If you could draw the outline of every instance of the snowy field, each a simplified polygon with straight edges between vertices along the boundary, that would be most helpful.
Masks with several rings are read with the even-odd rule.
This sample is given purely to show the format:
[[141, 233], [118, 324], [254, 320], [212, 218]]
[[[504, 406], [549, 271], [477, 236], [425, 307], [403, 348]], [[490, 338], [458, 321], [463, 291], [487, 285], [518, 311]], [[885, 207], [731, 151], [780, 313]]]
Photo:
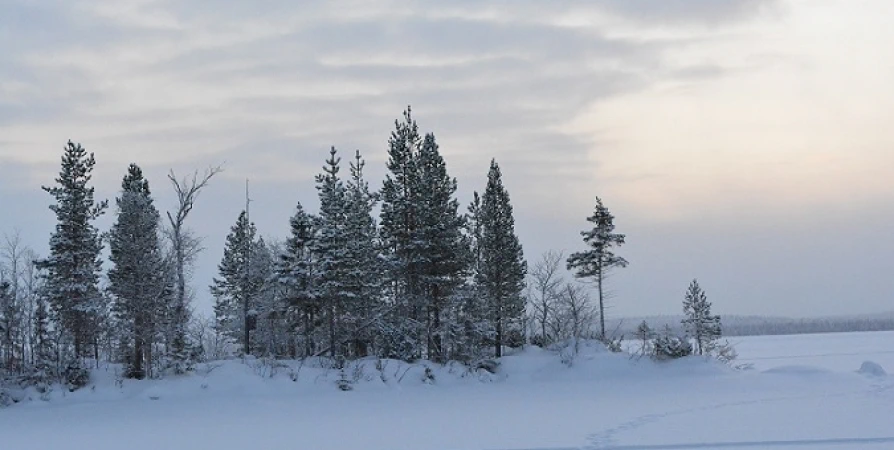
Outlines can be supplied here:
[[173, 380], [117, 383], [111, 370], [98, 372], [94, 387], [68, 395], [0, 410], [0, 446], [4, 449], [191, 449], [311, 449], [315, 450], [556, 449], [894, 449], [894, 376], [857, 372], [864, 361], [873, 361], [894, 373], [894, 332], [735, 338], [741, 362], [754, 365], [752, 370], [736, 371], [695, 359], [659, 364], [635, 360], [587, 347], [569, 369], [556, 354], [533, 348], [506, 358], [497, 376], [463, 375], [460, 369], [436, 368], [434, 385], [423, 384], [424, 367], [399, 366], [394, 362], [378, 371], [371, 360], [355, 371], [360, 380], [350, 393], [335, 389], [338, 372], [296, 367], [279, 369], [273, 377], [259, 363], [228, 362], [196, 375]]

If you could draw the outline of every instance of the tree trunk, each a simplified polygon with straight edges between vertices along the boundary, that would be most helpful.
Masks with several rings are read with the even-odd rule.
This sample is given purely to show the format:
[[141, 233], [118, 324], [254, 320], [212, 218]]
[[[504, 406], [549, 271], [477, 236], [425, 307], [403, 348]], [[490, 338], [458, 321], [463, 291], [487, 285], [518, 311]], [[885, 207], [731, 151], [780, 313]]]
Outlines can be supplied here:
[[600, 332], [603, 342], [606, 338], [605, 327], [604, 298], [603, 289], [603, 274], [600, 272], [597, 277], [598, 287], [599, 302], [600, 318]]
[[336, 311], [335, 306], [331, 306], [329, 313], [329, 324], [330, 352], [330, 356], [334, 358], [336, 355], [337, 336], [336, 335], [336, 317], [335, 319]]
[[495, 322], [495, 357], [498, 358], [502, 357], [503, 335], [503, 328], [502, 317], [498, 316]]

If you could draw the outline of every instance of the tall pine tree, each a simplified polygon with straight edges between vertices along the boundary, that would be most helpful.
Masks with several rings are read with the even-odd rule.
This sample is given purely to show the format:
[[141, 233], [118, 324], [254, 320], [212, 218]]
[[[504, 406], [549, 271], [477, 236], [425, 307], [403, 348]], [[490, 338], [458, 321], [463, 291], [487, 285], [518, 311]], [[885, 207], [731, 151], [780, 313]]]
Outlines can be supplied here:
[[345, 319], [353, 346], [352, 352], [355, 357], [367, 356], [375, 337], [373, 331], [381, 328], [373, 326], [382, 310], [382, 293], [383, 287], [380, 255], [376, 224], [372, 214], [377, 201], [377, 196], [370, 192], [368, 183], [365, 179], [363, 173], [365, 162], [357, 150], [354, 159], [350, 164], [351, 178], [346, 182], [345, 215], [346, 239], [348, 255], [347, 266], [345, 271], [348, 300]]
[[458, 182], [448, 175], [445, 162], [440, 153], [434, 134], [429, 133], [425, 136], [417, 158], [419, 171], [416, 202], [419, 206], [417, 239], [420, 244], [419, 265], [422, 304], [426, 309], [426, 352], [429, 359], [441, 362], [448, 356], [443, 346], [446, 324], [443, 317], [457, 288], [464, 282], [470, 265], [469, 243], [463, 233], [465, 218], [459, 212], [459, 203], [455, 197]]
[[164, 304], [171, 291], [169, 267], [162, 254], [159, 239], [159, 213], [153, 203], [148, 182], [137, 165], [131, 164], [123, 180], [121, 196], [116, 199], [118, 210], [117, 220], [109, 233], [110, 259], [114, 266], [108, 272], [109, 290], [115, 298], [112, 307], [119, 322], [127, 329], [132, 349], [128, 359], [126, 376], [141, 379], [150, 374], [151, 350], [164, 315]]
[[332, 147], [322, 173], [316, 177], [317, 187], [320, 203], [320, 211], [316, 227], [318, 231], [312, 250], [317, 260], [319, 277], [317, 284], [320, 302], [328, 329], [328, 350], [331, 356], [343, 356], [341, 316], [351, 294], [348, 286], [349, 266], [351, 256], [348, 252], [348, 235], [346, 225], [346, 196], [344, 184], [339, 176], [340, 162], [336, 149]]
[[462, 283], [469, 264], [468, 243], [463, 235], [464, 217], [458, 213], [459, 204], [455, 199], [456, 181], [447, 174], [446, 166], [432, 133], [421, 139], [409, 107], [404, 114], [404, 120], [395, 122], [396, 127], [389, 140], [388, 172], [382, 190], [381, 237], [388, 262], [387, 269], [393, 303], [392, 330], [386, 338], [389, 355], [407, 359], [424, 357], [440, 361], [447, 356], [443, 344], [444, 336], [448, 327], [444, 322], [444, 311]]
[[43, 187], [57, 202], [49, 207], [56, 215], [57, 223], [49, 243], [50, 255], [38, 265], [46, 271], [46, 289], [49, 302], [60, 321], [66, 338], [70, 339], [75, 357], [89, 356], [92, 345], [93, 357], [98, 359], [100, 331], [97, 326], [101, 321], [104, 308], [104, 300], [98, 285], [101, 269], [101, 257], [102, 244], [99, 232], [94, 223], [107, 207], [107, 201], [95, 202], [94, 189], [90, 184], [96, 159], [82, 147], [69, 141], [64, 150], [59, 174], [54, 187]]
[[588, 250], [571, 254], [567, 261], [568, 270], [575, 270], [576, 278], [589, 278], [596, 281], [599, 299], [600, 327], [600, 334], [603, 340], [606, 338], [605, 325], [605, 304], [604, 283], [607, 272], [616, 267], [625, 267], [629, 264], [626, 259], [615, 255], [614, 248], [623, 245], [625, 241], [625, 235], [615, 233], [614, 217], [604, 205], [601, 199], [597, 196], [594, 214], [586, 219], [593, 224], [593, 229], [581, 232], [583, 240], [588, 246]]
[[389, 316], [390, 330], [383, 336], [385, 356], [407, 359], [414, 359], [422, 356], [418, 338], [423, 328], [424, 309], [421, 304], [420, 264], [422, 248], [418, 235], [419, 209], [423, 207], [418, 197], [419, 180], [418, 153], [421, 143], [418, 127], [408, 107], [403, 116], [403, 121], [395, 120], [395, 128], [388, 141], [388, 170], [381, 192], [380, 234], [386, 259], [386, 278], [389, 285], [392, 310]]
[[508, 193], [503, 185], [501, 171], [496, 161], [492, 160], [488, 176], [488, 183], [482, 200], [480, 217], [481, 225], [481, 237], [480, 246], [481, 258], [477, 281], [482, 295], [484, 295], [487, 308], [495, 329], [494, 341], [495, 357], [502, 357], [502, 348], [514, 334], [519, 342], [525, 310], [525, 300], [522, 294], [524, 289], [527, 265], [524, 259], [522, 247], [515, 233], [513, 212]]

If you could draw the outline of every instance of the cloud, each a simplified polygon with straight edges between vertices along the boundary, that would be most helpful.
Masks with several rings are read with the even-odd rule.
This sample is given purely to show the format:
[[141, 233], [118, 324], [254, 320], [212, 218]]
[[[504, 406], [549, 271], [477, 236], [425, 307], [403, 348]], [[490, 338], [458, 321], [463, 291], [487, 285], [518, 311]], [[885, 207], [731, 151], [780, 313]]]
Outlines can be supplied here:
[[710, 24], [714, 25], [739, 21], [751, 18], [760, 13], [777, 7], [778, 2], [771, 0], [665, 0], [660, 1], [644, 0], [633, 0], [617, 1], [605, 0], [599, 2], [599, 6], [608, 12], [627, 19], [636, 21], [682, 25], [695, 23]]
[[[112, 198], [127, 162], [144, 164], [162, 206], [167, 203], [164, 173], [226, 162], [227, 171], [216, 179], [193, 218], [209, 249], [201, 258], [197, 284], [211, 276], [227, 228], [243, 206], [244, 178], [251, 178], [254, 215], [265, 234], [282, 235], [297, 200], [313, 211], [316, 205], [313, 181], [331, 144], [347, 156], [359, 148], [370, 162], [368, 176], [375, 187], [383, 177], [386, 141], [394, 120], [409, 103], [422, 130], [435, 132], [465, 204], [472, 190], [483, 190], [489, 160], [496, 156], [503, 169], [528, 257], [548, 248], [574, 249], [595, 195], [603, 195], [631, 236], [628, 254], [635, 265], [617, 279], [626, 293], [654, 307], [698, 271], [718, 281], [711, 292], [728, 293], [743, 305], [762, 293], [729, 273], [772, 278], [771, 286], [787, 294], [824, 295], [806, 287], [813, 274], [805, 268], [794, 285], [764, 269], [749, 271], [767, 247], [752, 246], [750, 239], [766, 239], [779, 273], [799, 259], [783, 253], [786, 235], [816, 222], [829, 207], [864, 219], [892, 199], [884, 173], [892, 164], [883, 120], [892, 103], [889, 75], [878, 62], [890, 60], [884, 27], [852, 27], [862, 34], [844, 39], [822, 27], [843, 13], [871, 15], [831, 3], [816, 8], [774, 0], [472, 1], [270, 1], [95, 0], [32, 2], [0, 2], [0, 167], [4, 195], [52, 182], [62, 145], [68, 138], [80, 142], [99, 159], [96, 178], [102, 198]], [[790, 252], [813, 260], [823, 234], [847, 230], [838, 224], [799, 238]], [[26, 200], [40, 203], [40, 212], [21, 220], [47, 223], [46, 196], [39, 192]], [[776, 231], [748, 227], [778, 223]]]

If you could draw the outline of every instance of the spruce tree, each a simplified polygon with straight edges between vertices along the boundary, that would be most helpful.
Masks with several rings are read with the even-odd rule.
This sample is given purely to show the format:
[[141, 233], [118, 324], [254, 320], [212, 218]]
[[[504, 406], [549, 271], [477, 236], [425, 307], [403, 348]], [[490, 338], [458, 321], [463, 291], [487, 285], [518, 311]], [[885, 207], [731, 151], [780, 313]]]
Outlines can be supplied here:
[[525, 310], [525, 301], [523, 294], [527, 265], [524, 259], [522, 247], [515, 233], [513, 212], [508, 192], [503, 185], [500, 169], [496, 161], [492, 160], [488, 176], [488, 182], [481, 204], [481, 260], [478, 275], [478, 283], [484, 296], [488, 311], [495, 328], [494, 345], [496, 358], [502, 356], [502, 347], [509, 342], [511, 337], [520, 333]]
[[711, 313], [711, 304], [707, 299], [706, 294], [699, 284], [697, 280], [693, 280], [688, 289], [683, 304], [685, 317], [682, 322], [687, 335], [695, 341], [697, 354], [702, 355], [713, 350], [715, 343], [722, 335], [720, 317]]
[[217, 332], [240, 344], [242, 354], [252, 353], [251, 334], [255, 322], [256, 303], [266, 283], [265, 275], [253, 269], [251, 262], [259, 248], [260, 242], [256, 237], [257, 231], [254, 223], [249, 222], [246, 212], [242, 211], [226, 239], [223, 258], [218, 266], [218, 277], [214, 278], [210, 291], [215, 298], [214, 308]]
[[601, 199], [597, 197], [593, 215], [587, 218], [587, 221], [593, 224], [593, 229], [581, 232], [583, 240], [588, 246], [588, 250], [571, 254], [567, 261], [568, 270], [574, 270], [576, 278], [589, 278], [596, 282], [599, 299], [600, 327], [600, 334], [603, 340], [606, 340], [605, 325], [605, 302], [604, 283], [607, 272], [616, 267], [625, 267], [629, 264], [626, 259], [615, 255], [614, 248], [623, 245], [625, 241], [625, 235], [615, 233], [614, 217], [603, 204]]
[[39, 267], [46, 270], [46, 289], [50, 304], [58, 317], [66, 338], [71, 340], [75, 357], [89, 356], [92, 344], [94, 357], [98, 359], [100, 330], [96, 327], [100, 322], [104, 299], [98, 286], [101, 269], [101, 257], [102, 244], [99, 232], [93, 223], [107, 208], [107, 201], [95, 202], [94, 189], [90, 184], [96, 159], [82, 147], [69, 141], [64, 149], [59, 176], [56, 180], [56, 187], [43, 187], [57, 202], [49, 207], [56, 215], [57, 223], [49, 243], [50, 255], [39, 263]]
[[126, 328], [129, 335], [128, 341], [133, 345], [130, 356], [127, 360], [127, 377], [141, 379], [148, 375], [151, 358], [151, 350], [164, 315], [166, 295], [170, 294], [170, 272], [161, 250], [159, 239], [159, 213], [153, 203], [148, 181], [144, 178], [140, 167], [131, 163], [123, 180], [121, 196], [116, 199], [118, 210], [117, 220], [109, 233], [110, 259], [114, 266], [108, 272], [110, 293], [115, 297], [112, 308], [121, 324]]
[[290, 235], [286, 241], [284, 250], [279, 259], [275, 269], [278, 282], [284, 292], [286, 301], [292, 310], [297, 312], [296, 323], [292, 326], [302, 330], [303, 356], [311, 356], [316, 352], [315, 333], [315, 323], [320, 307], [318, 297], [315, 263], [312, 251], [315, 237], [314, 217], [306, 213], [299, 201], [296, 208], [296, 212], [290, 220]]

